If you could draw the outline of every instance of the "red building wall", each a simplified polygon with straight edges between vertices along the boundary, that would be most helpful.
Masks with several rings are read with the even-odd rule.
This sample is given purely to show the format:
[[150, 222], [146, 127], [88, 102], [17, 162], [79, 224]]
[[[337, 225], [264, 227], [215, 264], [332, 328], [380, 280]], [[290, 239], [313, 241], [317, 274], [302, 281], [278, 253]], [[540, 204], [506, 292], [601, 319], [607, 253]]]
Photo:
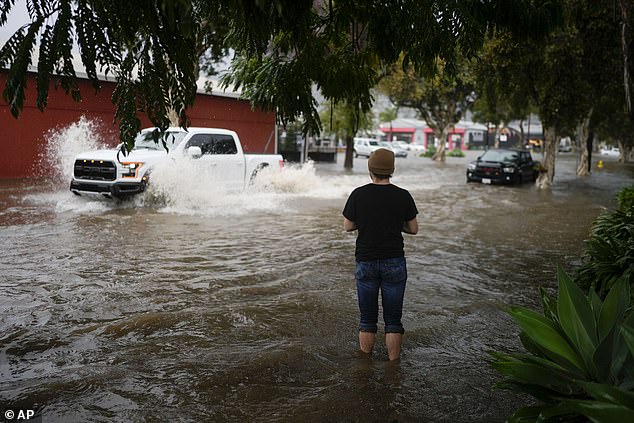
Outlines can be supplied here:
[[[4, 101], [0, 101], [0, 146], [0, 178], [19, 178], [33, 176], [35, 164], [46, 143], [46, 134], [51, 130], [69, 125], [78, 121], [81, 116], [101, 122], [102, 138], [114, 146], [118, 144], [118, 127], [114, 122], [115, 106], [110, 102], [115, 83], [103, 81], [101, 90], [96, 92], [88, 80], [77, 80], [83, 101], [75, 102], [61, 90], [50, 89], [47, 108], [41, 113], [36, 106], [36, 90], [35, 73], [28, 76], [25, 105], [18, 119], [12, 117], [9, 107]], [[215, 127], [230, 129], [237, 132], [241, 140], [245, 151], [251, 153], [276, 153], [275, 134], [275, 113], [252, 110], [249, 102], [233, 98], [213, 95], [199, 94], [193, 106], [188, 112], [192, 126]], [[4, 89], [6, 78], [6, 72], [0, 72], [0, 90]], [[149, 120], [144, 114], [141, 118], [142, 127], [152, 126]]]

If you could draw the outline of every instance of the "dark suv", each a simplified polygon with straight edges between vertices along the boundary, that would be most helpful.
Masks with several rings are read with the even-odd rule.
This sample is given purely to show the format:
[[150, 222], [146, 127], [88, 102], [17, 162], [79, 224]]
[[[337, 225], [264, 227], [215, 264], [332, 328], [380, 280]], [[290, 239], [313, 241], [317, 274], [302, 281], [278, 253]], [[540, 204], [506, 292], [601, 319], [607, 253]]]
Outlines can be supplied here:
[[467, 182], [481, 182], [487, 184], [495, 183], [502, 184], [514, 184], [526, 181], [536, 181], [538, 174], [538, 162], [533, 161], [530, 151], [516, 149], [489, 149], [474, 162], [469, 163], [466, 173]]

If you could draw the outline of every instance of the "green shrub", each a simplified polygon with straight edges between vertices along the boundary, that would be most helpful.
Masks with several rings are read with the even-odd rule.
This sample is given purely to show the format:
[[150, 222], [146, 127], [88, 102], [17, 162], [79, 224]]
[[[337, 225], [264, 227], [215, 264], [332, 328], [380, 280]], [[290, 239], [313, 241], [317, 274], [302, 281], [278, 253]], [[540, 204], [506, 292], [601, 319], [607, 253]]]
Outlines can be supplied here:
[[428, 145], [428, 146], [427, 150], [420, 154], [420, 157], [432, 157], [436, 152], [436, 147], [433, 145]]
[[586, 290], [593, 289], [603, 298], [614, 283], [622, 277], [632, 285], [634, 281], [634, 188], [630, 187], [620, 191], [617, 197], [620, 207], [615, 211], [604, 213], [597, 218], [593, 224], [589, 239], [585, 241], [584, 261], [578, 271], [576, 278], [577, 284]]
[[627, 187], [621, 190], [617, 195], [617, 200], [619, 205], [619, 209], [626, 211], [630, 211], [634, 209], [634, 184], [633, 186]]
[[559, 294], [556, 301], [541, 289], [544, 315], [525, 308], [513, 307], [509, 312], [522, 329], [520, 338], [528, 353], [503, 354], [494, 352], [492, 366], [507, 377], [497, 387], [527, 393], [539, 401], [536, 405], [522, 408], [509, 418], [509, 422], [551, 422], [574, 421], [615, 422], [634, 421], [634, 314], [628, 312], [630, 304], [630, 286], [623, 278], [611, 288], [603, 302], [593, 290], [587, 297], [563, 270], [558, 270]]
[[448, 153], [448, 156], [453, 157], [465, 157], [465, 153], [460, 149], [459, 148], [455, 148]]

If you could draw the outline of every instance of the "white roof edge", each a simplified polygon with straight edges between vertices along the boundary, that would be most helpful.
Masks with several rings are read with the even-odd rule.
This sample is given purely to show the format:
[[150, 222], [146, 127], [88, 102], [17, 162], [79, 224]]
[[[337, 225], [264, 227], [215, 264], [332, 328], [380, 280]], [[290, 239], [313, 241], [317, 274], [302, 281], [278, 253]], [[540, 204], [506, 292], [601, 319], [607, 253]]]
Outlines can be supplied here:
[[[202, 131], [206, 132], [211, 131], [228, 134], [235, 134], [236, 131], [224, 128], [209, 127], [190, 126], [185, 129], [181, 127], [168, 127], [165, 131], [178, 132], [195, 132]], [[143, 128], [142, 131], [151, 131], [157, 128], [155, 127], [150, 127], [146, 128]]]
[[[241, 99], [241, 92], [230, 89], [224, 89], [220, 88], [220, 82], [215, 79], [200, 76], [196, 82], [197, 88], [197, 94], [208, 95], [238, 99]], [[73, 61], [74, 69], [81, 69], [75, 71], [76, 78], [81, 79], [88, 80], [88, 74], [83, 69], [85, 69], [82, 62], [75, 59]], [[107, 82], [116, 83], [116, 79], [114, 76], [103, 73], [97, 73], [97, 79], [102, 82]], [[31, 64], [26, 71], [30, 73], [38, 73], [37, 66]], [[211, 92], [207, 91], [205, 86], [208, 81], [212, 88]], [[37, 61], [37, 57], [35, 54], [33, 60]]]

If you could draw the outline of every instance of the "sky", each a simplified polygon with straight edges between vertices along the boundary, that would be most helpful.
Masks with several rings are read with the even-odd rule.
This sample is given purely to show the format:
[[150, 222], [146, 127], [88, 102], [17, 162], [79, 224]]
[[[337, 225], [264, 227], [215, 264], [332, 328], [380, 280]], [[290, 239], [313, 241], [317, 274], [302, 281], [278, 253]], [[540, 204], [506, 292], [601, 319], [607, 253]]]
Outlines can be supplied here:
[[23, 25], [29, 22], [29, 18], [26, 6], [25, 0], [16, 0], [15, 4], [12, 9], [7, 22], [4, 26], [0, 27], [0, 43], [3, 45], [13, 34], [13, 33]]

